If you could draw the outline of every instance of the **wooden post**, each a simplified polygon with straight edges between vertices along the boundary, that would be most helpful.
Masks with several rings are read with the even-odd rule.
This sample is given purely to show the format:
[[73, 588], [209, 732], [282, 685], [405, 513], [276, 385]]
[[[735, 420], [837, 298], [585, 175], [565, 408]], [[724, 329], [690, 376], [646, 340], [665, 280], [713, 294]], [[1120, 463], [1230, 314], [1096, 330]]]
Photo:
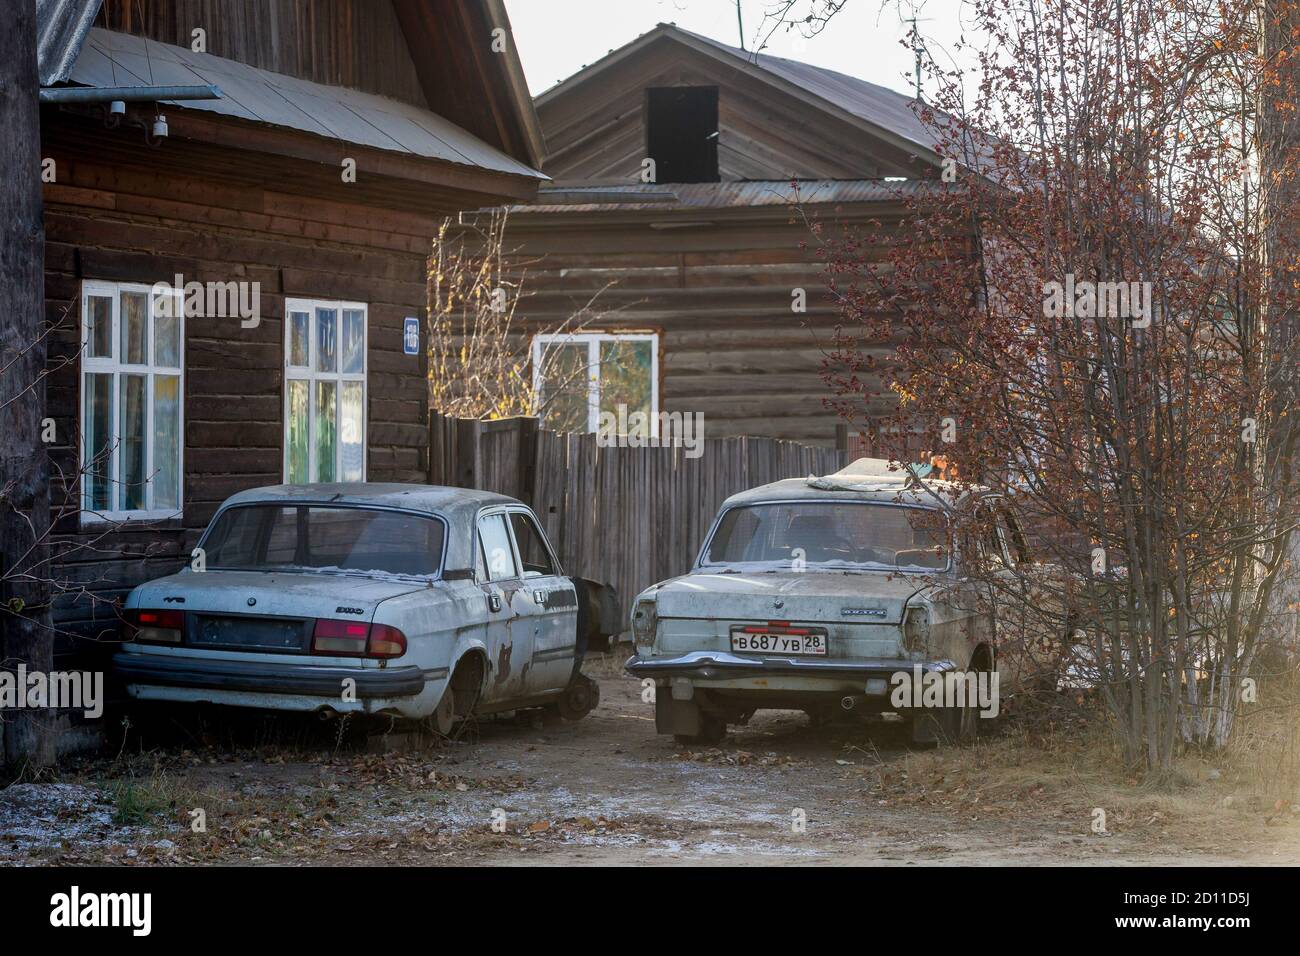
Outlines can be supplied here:
[[[0, 610], [0, 644], [5, 668], [25, 664], [29, 671], [51, 671], [52, 637], [49, 601], [48, 536], [50, 520], [49, 461], [41, 435], [45, 404], [44, 370], [46, 361], [40, 127], [35, 3], [29, 1], [8, 6], [8, 21], [0, 34], [0, 216], [0, 386], [0, 554], [5, 555], [6, 603]], [[22, 708], [4, 714], [4, 754], [10, 765], [39, 766], [48, 762], [53, 748], [48, 727], [49, 711]], [[59, 428], [72, 428], [71, 422], [60, 422]]]
[[536, 477], [537, 473], [536, 462], [538, 443], [539, 421], [535, 418], [520, 418], [519, 423], [517, 463], [516, 461], [518, 498], [532, 508], [537, 498]]
[[483, 477], [481, 432], [481, 424], [478, 420], [468, 419], [457, 419], [456, 424], [456, 449], [454, 481], [457, 487], [470, 488], [479, 488]]

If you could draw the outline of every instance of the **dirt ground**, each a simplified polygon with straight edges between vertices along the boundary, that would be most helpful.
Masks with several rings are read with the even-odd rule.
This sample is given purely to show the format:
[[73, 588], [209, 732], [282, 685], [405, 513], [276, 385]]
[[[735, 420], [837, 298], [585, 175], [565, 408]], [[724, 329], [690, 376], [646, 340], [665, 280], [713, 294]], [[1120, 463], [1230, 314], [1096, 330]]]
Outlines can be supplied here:
[[[125, 751], [65, 766], [56, 776], [0, 790], [0, 862], [166, 864], [202, 863], [504, 865], [994, 865], [1001, 864], [1208, 865], [1300, 863], [1300, 817], [1280, 802], [1269, 805], [1211, 767], [1180, 796], [1103, 789], [1065, 754], [1061, 771], [1043, 777], [1040, 748], [1003, 732], [970, 748], [912, 753], [890, 725], [814, 728], [800, 712], [765, 712], [719, 746], [694, 752], [654, 733], [653, 706], [641, 699], [641, 688], [610, 660], [588, 664], [601, 680], [602, 704], [582, 722], [544, 721], [534, 713], [481, 722], [454, 742], [419, 742], [409, 735], [371, 741], [369, 752], [341, 750], [328, 741], [213, 743], [201, 734], [187, 744]], [[1105, 833], [1095, 832], [1098, 807], [1106, 811]]]

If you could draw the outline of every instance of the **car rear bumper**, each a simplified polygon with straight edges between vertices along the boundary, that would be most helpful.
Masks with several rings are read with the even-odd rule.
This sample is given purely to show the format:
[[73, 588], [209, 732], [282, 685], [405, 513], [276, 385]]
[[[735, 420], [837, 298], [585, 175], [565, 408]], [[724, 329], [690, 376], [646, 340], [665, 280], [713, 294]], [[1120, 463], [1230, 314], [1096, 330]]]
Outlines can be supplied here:
[[[114, 669], [126, 684], [135, 685], [203, 689], [236, 692], [340, 698], [346, 686], [357, 700], [404, 698], [419, 694], [425, 687], [425, 673], [417, 666], [378, 668], [316, 666], [285, 662], [237, 661], [128, 653], [118, 653], [112, 657]], [[343, 683], [349, 679], [355, 683], [349, 686]]]
[[760, 677], [823, 677], [830, 681], [863, 680], [870, 678], [889, 678], [898, 671], [912, 674], [918, 665], [923, 672], [940, 672], [955, 669], [951, 661], [931, 661], [918, 663], [895, 658], [874, 658], [847, 660], [783, 657], [749, 658], [722, 651], [696, 651], [668, 658], [644, 658], [636, 654], [625, 663], [625, 670], [637, 677], [667, 678], [686, 677], [694, 680], [711, 681]]

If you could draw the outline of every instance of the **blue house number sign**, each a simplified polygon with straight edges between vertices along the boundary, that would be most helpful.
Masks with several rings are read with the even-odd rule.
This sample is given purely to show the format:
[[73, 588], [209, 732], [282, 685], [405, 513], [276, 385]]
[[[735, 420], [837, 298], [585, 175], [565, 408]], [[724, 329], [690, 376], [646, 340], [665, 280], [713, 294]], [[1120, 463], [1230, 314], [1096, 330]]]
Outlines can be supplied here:
[[404, 321], [403, 343], [404, 353], [408, 355], [415, 355], [419, 353], [420, 324], [418, 318], [412, 317], [406, 317]]

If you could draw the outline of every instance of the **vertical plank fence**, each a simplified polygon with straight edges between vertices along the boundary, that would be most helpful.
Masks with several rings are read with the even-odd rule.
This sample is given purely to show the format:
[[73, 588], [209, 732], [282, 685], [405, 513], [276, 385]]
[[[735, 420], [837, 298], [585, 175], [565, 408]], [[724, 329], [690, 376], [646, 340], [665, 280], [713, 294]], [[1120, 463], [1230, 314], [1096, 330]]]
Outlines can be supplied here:
[[702, 455], [690, 459], [682, 447], [598, 447], [595, 434], [559, 433], [540, 429], [536, 420], [520, 418], [494, 421], [451, 419], [431, 412], [429, 483], [482, 489], [512, 496], [528, 503], [538, 515], [567, 572], [614, 586], [625, 621], [631, 600], [646, 586], [689, 570], [720, 503], [733, 493], [776, 480], [833, 472], [845, 465], [845, 451], [773, 439], [739, 437], [704, 440]]

